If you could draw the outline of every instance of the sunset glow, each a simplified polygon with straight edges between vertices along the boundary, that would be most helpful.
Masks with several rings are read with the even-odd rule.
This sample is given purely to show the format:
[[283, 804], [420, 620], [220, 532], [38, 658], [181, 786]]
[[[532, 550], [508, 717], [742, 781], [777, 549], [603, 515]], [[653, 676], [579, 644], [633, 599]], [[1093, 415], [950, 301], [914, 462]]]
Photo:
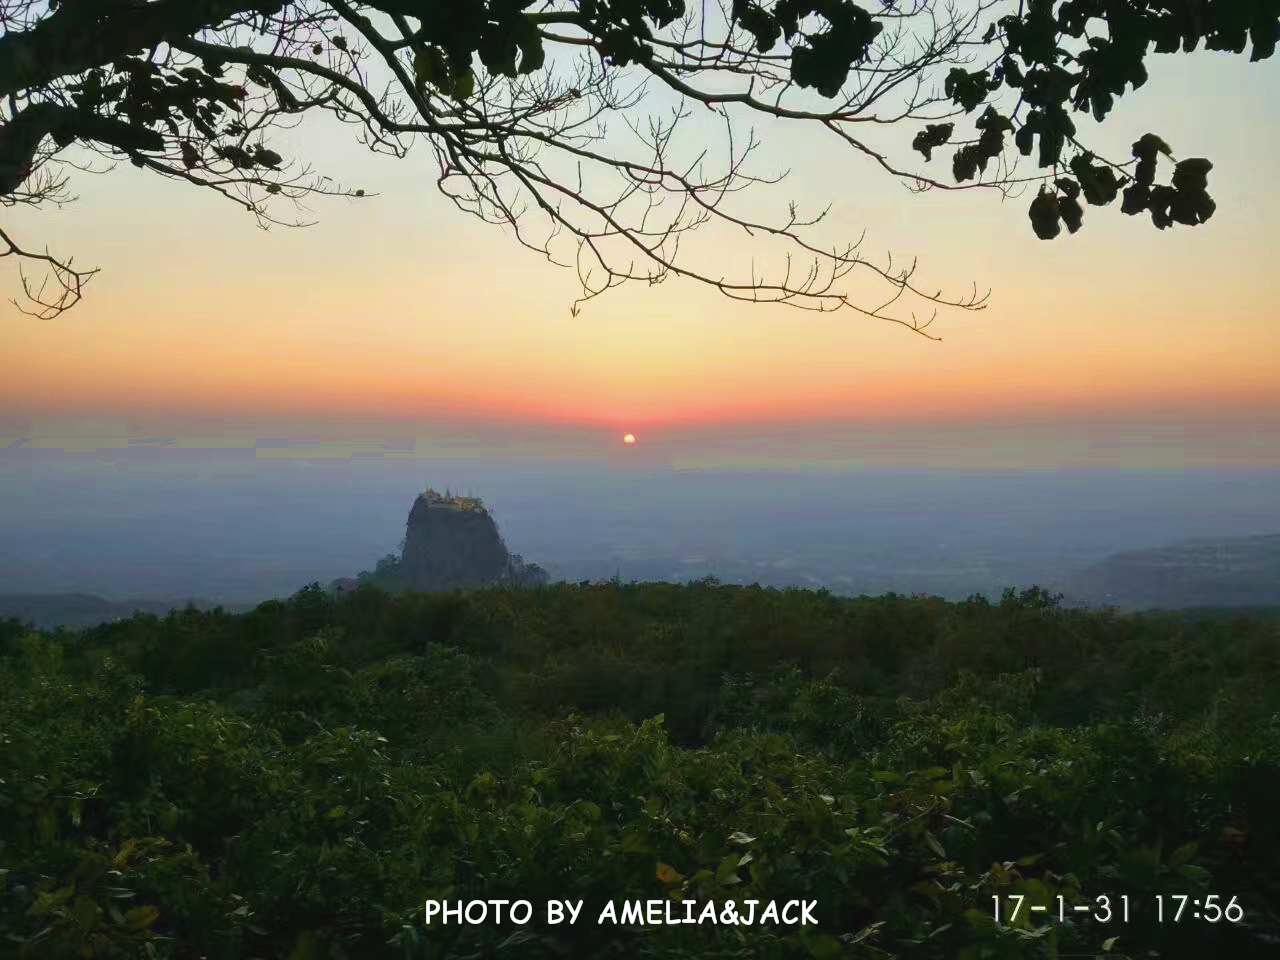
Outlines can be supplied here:
[[[1275, 205], [1263, 151], [1243, 131], [1277, 144], [1274, 111], [1261, 92], [1218, 101], [1212, 90], [1262, 91], [1280, 64], [1158, 64], [1175, 89], [1204, 84], [1204, 98], [1137, 94], [1113, 116], [1119, 151], [1150, 124], [1190, 151], [1203, 145], [1231, 176], [1212, 182], [1219, 213], [1204, 227], [1154, 232], [1149, 221], [1093, 211], [1082, 234], [1043, 243], [1030, 234], [1024, 213], [978, 192], [911, 194], [886, 191], [874, 175], [846, 176], [847, 155], [822, 141], [768, 140], [769, 161], [797, 168], [790, 184], [805, 208], [836, 204], [823, 244], [868, 230], [868, 244], [920, 262], [920, 281], [933, 289], [994, 288], [990, 308], [976, 313], [944, 311], [929, 330], [941, 343], [848, 311], [819, 314], [729, 300], [696, 284], [628, 285], [589, 303], [577, 317], [566, 308], [581, 291], [573, 272], [557, 270], [456, 209], [413, 169], [339, 147], [346, 131], [320, 131], [307, 144], [339, 180], [358, 181], [376, 195], [352, 204], [317, 204], [315, 228], [258, 232], [239, 210], [125, 166], [108, 178], [82, 177], [66, 217], [38, 221], [21, 208], [13, 211], [17, 228], [101, 270], [83, 304], [54, 323], [6, 314], [7, 374], [0, 386], [0, 432], [12, 441], [37, 435], [36, 421], [102, 417], [169, 424], [165, 436], [195, 437], [241, 425], [249, 435], [276, 436], [258, 421], [369, 422], [357, 437], [463, 437], [468, 423], [525, 456], [550, 456], [570, 433], [601, 454], [600, 435], [622, 437], [628, 460], [674, 456], [673, 437], [691, 432], [734, 448], [749, 442], [777, 458], [816, 429], [841, 423], [864, 439], [846, 445], [805, 443], [829, 456], [916, 457], [905, 437], [920, 435], [924, 454], [946, 443], [980, 460], [1004, 435], [1032, 436], [1037, 450], [1072, 450], [1069, 460], [1104, 461], [1155, 422], [1162, 447], [1201, 448], [1214, 433], [1213, 463], [1255, 464], [1280, 458], [1280, 427], [1263, 412], [1280, 408], [1280, 325], [1275, 323], [1275, 280], [1263, 252], [1280, 246], [1280, 223], [1257, 212]], [[753, 247], [742, 238], [709, 234], [727, 275], [752, 263]], [[6, 260], [0, 276], [11, 290], [21, 279]], [[376, 238], [355, 248], [335, 241], [341, 237]], [[853, 286], [858, 299], [880, 291]], [[1101, 441], [1103, 424], [1119, 439]]]

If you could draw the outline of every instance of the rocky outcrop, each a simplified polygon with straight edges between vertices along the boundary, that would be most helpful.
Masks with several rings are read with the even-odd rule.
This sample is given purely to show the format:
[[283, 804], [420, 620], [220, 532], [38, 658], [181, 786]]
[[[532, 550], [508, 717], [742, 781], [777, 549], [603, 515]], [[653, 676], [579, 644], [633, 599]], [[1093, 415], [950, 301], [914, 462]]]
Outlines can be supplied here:
[[[536, 564], [526, 564], [519, 555], [509, 554], [494, 520], [479, 498], [441, 494], [429, 488], [416, 497], [409, 514], [401, 556], [388, 555], [379, 562], [375, 571], [361, 574], [356, 582], [371, 582], [388, 590], [421, 592], [444, 591], [498, 584], [534, 586], [547, 582], [547, 574]], [[330, 586], [336, 593], [351, 589], [351, 580], [337, 580]]]
[[416, 498], [409, 515], [399, 571], [409, 588], [417, 591], [458, 589], [492, 583], [502, 578], [508, 561], [508, 555], [495, 521], [477, 498], [452, 497], [438, 494], [429, 489]]

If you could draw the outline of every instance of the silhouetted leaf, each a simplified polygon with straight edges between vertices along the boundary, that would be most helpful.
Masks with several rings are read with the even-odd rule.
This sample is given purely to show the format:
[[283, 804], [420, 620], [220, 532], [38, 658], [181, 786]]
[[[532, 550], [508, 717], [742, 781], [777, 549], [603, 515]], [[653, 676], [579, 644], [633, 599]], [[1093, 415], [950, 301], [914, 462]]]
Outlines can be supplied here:
[[1061, 231], [1057, 197], [1050, 191], [1042, 191], [1032, 202], [1029, 209], [1029, 216], [1035, 233], [1042, 240], [1055, 238]]
[[928, 124], [923, 131], [917, 133], [912, 143], [912, 148], [923, 154], [927, 162], [931, 158], [931, 153], [933, 148], [943, 145], [948, 142], [954, 131], [954, 123], [944, 123], [942, 124]]

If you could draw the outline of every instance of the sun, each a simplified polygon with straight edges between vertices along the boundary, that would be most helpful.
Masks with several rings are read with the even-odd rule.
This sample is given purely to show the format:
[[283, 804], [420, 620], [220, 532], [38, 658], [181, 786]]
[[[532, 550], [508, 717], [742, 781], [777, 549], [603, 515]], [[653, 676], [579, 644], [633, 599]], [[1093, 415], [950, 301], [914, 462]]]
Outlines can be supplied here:
[[636, 437], [632, 433], [628, 433], [624, 435], [623, 440], [624, 444], [631, 445], [636, 443]]

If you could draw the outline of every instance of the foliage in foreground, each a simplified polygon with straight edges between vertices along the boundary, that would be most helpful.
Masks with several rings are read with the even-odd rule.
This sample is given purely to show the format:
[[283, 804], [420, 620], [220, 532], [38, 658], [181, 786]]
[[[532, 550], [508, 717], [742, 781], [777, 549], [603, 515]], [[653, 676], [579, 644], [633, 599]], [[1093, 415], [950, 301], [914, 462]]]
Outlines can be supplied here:
[[[832, 310], [845, 307], [924, 332], [913, 311], [890, 309], [905, 293], [939, 306], [980, 310], [986, 298], [931, 294], [891, 261], [872, 263], [854, 245], [833, 248], [810, 231], [824, 213], [760, 219], [735, 196], [778, 181], [770, 172], [750, 172], [759, 122], [817, 131], [875, 171], [916, 187], [1009, 189], [1039, 181], [1027, 213], [1036, 236], [1046, 240], [1081, 229], [1085, 208], [1115, 204], [1127, 215], [1147, 214], [1158, 229], [1205, 223], [1217, 209], [1207, 190], [1211, 161], [1175, 152], [1157, 133], [1137, 133], [1128, 156], [1100, 156], [1075, 120], [1083, 113], [1104, 124], [1119, 100], [1147, 84], [1149, 57], [1210, 50], [1268, 60], [1280, 39], [1280, 9], [1273, 0], [1174, 3], [1143, 0], [1038, 0], [1029, 4], [810, 0], [743, 0], [711, 5], [675, 0], [294, 0], [0, 1], [0, 203], [48, 209], [72, 200], [66, 177], [84, 164], [79, 147], [229, 198], [265, 223], [279, 223], [279, 200], [297, 203], [312, 194], [364, 197], [287, 159], [270, 145], [304, 113], [354, 123], [371, 151], [402, 158], [425, 139], [439, 163], [438, 187], [463, 211], [516, 229], [519, 242], [559, 264], [577, 264], [583, 292], [572, 309], [622, 283], [681, 275], [736, 299]], [[812, 261], [813, 272], [728, 276], [677, 241], [708, 222], [740, 229]], [[23, 282], [27, 312], [49, 317], [76, 304], [94, 273], [22, 241], [0, 227], [0, 252], [48, 271], [47, 283]], [[886, 284], [896, 296], [877, 307], [859, 306], [840, 282], [853, 271]], [[709, 107], [717, 120], [678, 134], [705, 114]], [[605, 135], [611, 119], [633, 136]], [[1032, 157], [1032, 176], [1016, 164]]]
[[[285, 958], [651, 957], [980, 958], [1270, 956], [1280, 947], [1280, 841], [1271, 814], [1280, 779], [1280, 633], [1274, 622], [1061, 610], [1043, 591], [1008, 592], [999, 604], [896, 597], [846, 599], [801, 590], [611, 584], [395, 597], [367, 588], [338, 600], [315, 588], [240, 616], [186, 610], [162, 619], [145, 615], [78, 634], [39, 634], [11, 621], [0, 627], [0, 823], [0, 953], [31, 957]], [[816, 926], [597, 924], [606, 902], [663, 898], [700, 902], [815, 901]], [[424, 900], [532, 900], [531, 923], [423, 924]], [[1237, 906], [1238, 920], [1171, 919], [1180, 895]], [[544, 923], [548, 898], [585, 902], [576, 925]]]

